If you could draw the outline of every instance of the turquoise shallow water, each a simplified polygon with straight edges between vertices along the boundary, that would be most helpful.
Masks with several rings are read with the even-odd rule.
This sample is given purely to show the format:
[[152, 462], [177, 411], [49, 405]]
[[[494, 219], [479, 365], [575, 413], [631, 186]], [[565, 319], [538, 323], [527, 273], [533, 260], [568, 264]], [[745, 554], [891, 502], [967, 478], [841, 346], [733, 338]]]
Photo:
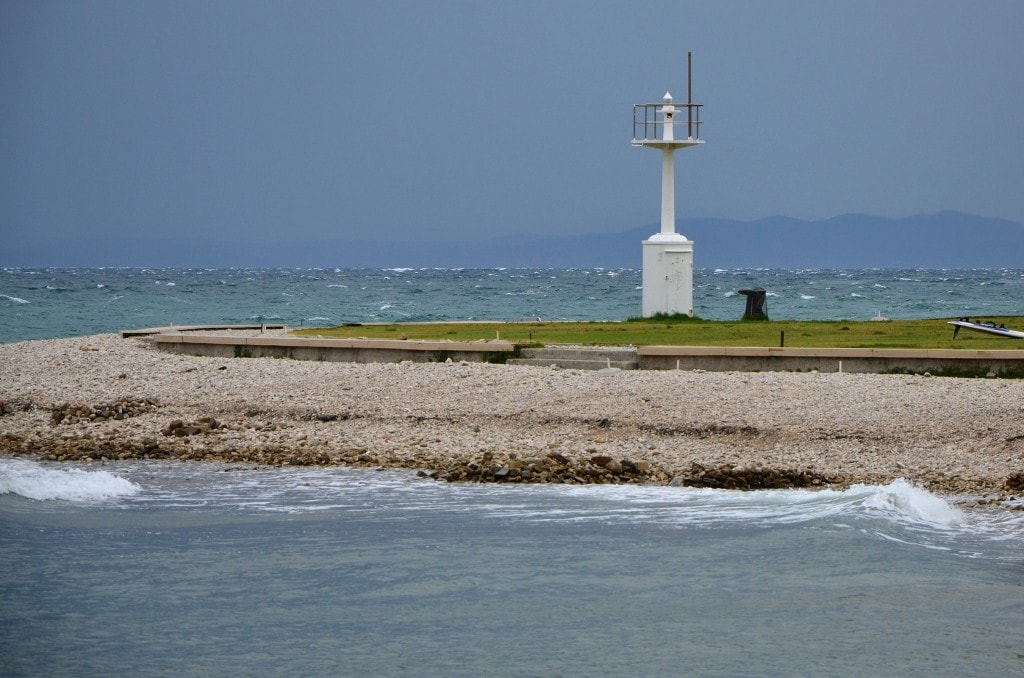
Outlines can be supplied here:
[[839, 492], [784, 491], [743, 493], [663, 487], [450, 485], [417, 478], [413, 473], [354, 469], [229, 470], [224, 465], [148, 463], [73, 466], [0, 458], [0, 633], [5, 675], [425, 675], [436, 676], [807, 675], [1020, 675], [1024, 668], [1019, 632], [1024, 618], [1024, 513], [962, 511], [945, 500], [900, 482]]
[[[548, 319], [595, 320], [632, 318], [641, 315], [641, 271], [634, 269], [19, 269], [0, 269], [0, 342], [111, 332], [123, 329], [180, 324], [284, 322], [292, 326], [324, 326], [350, 322], [483, 319], [498, 320]], [[774, 319], [865, 320], [881, 314], [892, 319], [1000, 315], [1024, 315], [1024, 270], [704, 270], [695, 271], [694, 313], [706, 319], [730, 319], [742, 316], [746, 299], [738, 290], [760, 286], [768, 291], [768, 313]]]

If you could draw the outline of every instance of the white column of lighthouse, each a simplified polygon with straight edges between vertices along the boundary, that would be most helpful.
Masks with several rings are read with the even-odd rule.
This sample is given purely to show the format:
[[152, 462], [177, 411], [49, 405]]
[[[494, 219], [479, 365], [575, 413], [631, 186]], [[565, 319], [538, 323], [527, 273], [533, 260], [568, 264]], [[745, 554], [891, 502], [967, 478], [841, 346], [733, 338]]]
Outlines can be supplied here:
[[674, 178], [674, 148], [667, 147], [662, 149], [663, 158], [662, 169], [662, 177], [661, 226], [660, 234], [675, 234]]
[[[663, 158], [662, 171], [661, 234], [675, 234], [674, 179], [674, 153], [675, 147], [671, 144], [666, 144], [662, 149]], [[663, 99], [664, 105], [659, 109], [663, 116], [663, 141], [674, 141], [674, 116], [675, 110], [671, 94], [667, 92]]]

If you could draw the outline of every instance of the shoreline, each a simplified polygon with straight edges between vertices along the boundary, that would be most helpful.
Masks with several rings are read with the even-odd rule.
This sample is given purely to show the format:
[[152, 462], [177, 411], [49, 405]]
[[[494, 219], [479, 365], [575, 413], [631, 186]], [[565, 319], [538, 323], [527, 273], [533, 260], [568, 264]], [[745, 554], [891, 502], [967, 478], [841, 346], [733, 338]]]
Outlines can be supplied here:
[[276, 359], [209, 358], [159, 352], [145, 339], [104, 335], [0, 344], [0, 410], [0, 453], [54, 460], [174, 458], [276, 465], [347, 465], [414, 469], [440, 480], [511, 482], [649, 483], [746, 489], [884, 484], [900, 478], [932, 491], [1010, 503], [1024, 495], [1024, 380], [963, 379], [901, 375], [770, 372], [628, 371], [608, 373], [475, 363], [321, 363]]

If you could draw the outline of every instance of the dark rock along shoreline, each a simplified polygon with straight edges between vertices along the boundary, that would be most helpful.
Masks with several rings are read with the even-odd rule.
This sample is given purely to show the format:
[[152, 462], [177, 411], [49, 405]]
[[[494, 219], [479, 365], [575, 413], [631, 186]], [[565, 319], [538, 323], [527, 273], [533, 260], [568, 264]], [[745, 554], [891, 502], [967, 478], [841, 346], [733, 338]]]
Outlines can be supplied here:
[[[677, 487], [699, 487], [734, 490], [821, 488], [850, 484], [841, 476], [829, 476], [809, 470], [745, 467], [730, 463], [709, 467], [693, 462], [687, 470], [673, 472], [653, 466], [647, 461], [596, 455], [576, 460], [556, 451], [541, 456], [521, 458], [514, 452], [498, 457], [491, 452], [426, 471], [420, 466], [432, 463], [430, 459], [398, 460], [377, 456], [362, 448], [337, 451], [279, 448], [232, 448], [213, 451], [188, 445], [183, 439], [213, 435], [220, 430], [279, 430], [278, 423], [223, 424], [211, 415], [189, 421], [174, 418], [161, 430], [161, 438], [150, 437], [137, 441], [91, 435], [87, 425], [123, 420], [160, 410], [155, 399], [123, 397], [115, 402], [90, 405], [63, 403], [50, 407], [50, 424], [56, 435], [29, 439], [5, 432], [0, 439], [0, 452], [13, 455], [28, 454], [49, 461], [97, 461], [143, 459], [177, 459], [183, 461], [215, 461], [278, 466], [339, 465], [386, 468], [415, 468], [421, 477], [450, 482], [607, 484], [664, 484]], [[1001, 489], [1009, 493], [1024, 492], [1024, 472], [1009, 475]], [[0, 415], [35, 409], [33, 404], [0, 402]], [[315, 420], [326, 423], [339, 420], [339, 415], [318, 415]], [[1003, 496], [991, 501], [1005, 501], [1009, 497]], [[34, 448], [42, 442], [43, 449]], [[1014, 509], [1024, 510], [1023, 504]]]
[[[90, 405], [63, 403], [49, 407], [52, 428], [64, 427], [59, 435], [28, 439], [9, 433], [0, 438], [0, 451], [14, 455], [31, 454], [48, 461], [94, 461], [140, 459], [168, 459], [243, 462], [270, 465], [328, 465], [391, 466], [394, 460], [380, 458], [364, 450], [345, 450], [333, 455], [325, 451], [282, 449], [231, 449], [215, 452], [196, 450], [174, 439], [208, 435], [220, 429], [241, 430], [245, 427], [222, 424], [210, 415], [188, 422], [178, 419], [171, 420], [161, 431], [162, 438], [146, 438], [140, 441], [94, 436], [87, 430], [68, 431], [75, 426], [122, 420], [152, 412], [161, 406], [152, 399], [137, 399], [126, 397], [115, 402]], [[674, 475], [643, 460], [619, 459], [604, 455], [596, 455], [577, 461], [557, 452], [550, 452], [542, 457], [521, 458], [514, 452], [500, 458], [488, 451], [479, 457], [430, 471], [419, 470], [421, 476], [451, 482], [463, 481], [507, 483], [573, 483], [577, 484], [624, 483], [667, 483], [673, 486], [703, 487], [746, 490], [829, 486], [843, 481], [806, 470], [756, 468], [743, 468], [729, 463], [710, 469], [694, 462], [687, 472]], [[0, 403], [0, 414], [34, 409], [33, 403]], [[254, 429], [275, 430], [275, 425], [254, 425]], [[336, 421], [338, 416], [322, 415], [317, 420]], [[44, 449], [32, 449], [41, 443]]]

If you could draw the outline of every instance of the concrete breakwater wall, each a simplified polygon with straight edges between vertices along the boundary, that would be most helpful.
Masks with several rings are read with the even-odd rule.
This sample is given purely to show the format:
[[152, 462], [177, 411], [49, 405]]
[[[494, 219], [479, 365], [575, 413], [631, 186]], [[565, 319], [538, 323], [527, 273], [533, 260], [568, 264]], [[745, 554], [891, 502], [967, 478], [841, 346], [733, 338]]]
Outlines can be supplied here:
[[1024, 377], [1024, 349], [990, 350], [833, 348], [666, 346], [616, 347], [614, 351], [619, 362], [606, 355], [610, 349], [549, 346], [543, 349], [524, 348], [511, 342], [497, 340], [472, 342], [327, 338], [278, 335], [245, 336], [196, 332], [166, 332], [150, 336], [161, 350], [185, 354], [225, 358], [267, 357], [303, 360], [367, 363], [374, 362], [435, 362], [456, 361], [505, 363], [569, 369], [598, 369], [621, 366], [625, 369], [662, 370], [835, 372], [886, 373], [892, 372], [960, 376]]
[[518, 350], [515, 344], [501, 340], [471, 342], [386, 340], [351, 339], [286, 336], [245, 336], [177, 332], [151, 335], [151, 339], [162, 350], [185, 354], [225, 358], [249, 358], [264, 357], [303, 360], [367, 363], [376, 362], [443, 362], [447, 360], [473, 362], [504, 362]]
[[725, 347], [640, 346], [637, 350], [640, 369], [702, 369], [708, 371], [798, 371], [880, 373], [899, 372], [942, 375], [1024, 377], [1024, 349], [999, 350], [843, 348]]

